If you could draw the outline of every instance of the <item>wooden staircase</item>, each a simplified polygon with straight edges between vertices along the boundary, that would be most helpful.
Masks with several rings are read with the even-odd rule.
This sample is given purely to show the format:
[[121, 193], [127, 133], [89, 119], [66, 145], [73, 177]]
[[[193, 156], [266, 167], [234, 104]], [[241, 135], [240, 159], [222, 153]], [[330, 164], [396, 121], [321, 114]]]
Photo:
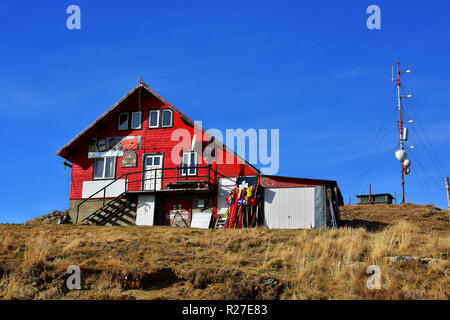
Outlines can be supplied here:
[[135, 196], [124, 192], [82, 220], [81, 223], [83, 224], [106, 225], [106, 224], [110, 225], [133, 224], [135, 219], [136, 213], [136, 205]]

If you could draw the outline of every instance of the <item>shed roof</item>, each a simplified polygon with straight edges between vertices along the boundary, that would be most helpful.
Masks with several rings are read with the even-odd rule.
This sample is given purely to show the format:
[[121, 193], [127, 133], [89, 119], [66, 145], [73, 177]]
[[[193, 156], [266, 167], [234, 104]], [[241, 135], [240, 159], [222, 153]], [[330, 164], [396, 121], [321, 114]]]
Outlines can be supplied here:
[[325, 186], [337, 189], [338, 205], [344, 205], [342, 194], [335, 180], [328, 180], [316, 179], [302, 178], [281, 176], [271, 175], [261, 175], [261, 186], [269, 188], [290, 188], [294, 187], [315, 186]]
[[286, 186], [299, 184], [310, 185], [321, 185], [333, 187], [337, 187], [337, 182], [333, 180], [311, 179], [307, 178], [289, 177], [285, 176], [269, 175], [261, 175], [262, 178], [267, 178], [274, 181], [281, 183]]

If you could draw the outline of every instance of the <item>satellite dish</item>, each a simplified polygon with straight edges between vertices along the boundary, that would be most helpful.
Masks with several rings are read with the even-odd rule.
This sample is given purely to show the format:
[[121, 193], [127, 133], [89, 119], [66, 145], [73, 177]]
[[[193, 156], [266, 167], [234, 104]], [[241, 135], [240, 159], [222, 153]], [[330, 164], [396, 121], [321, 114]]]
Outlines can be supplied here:
[[405, 168], [409, 168], [411, 164], [410, 160], [406, 159], [403, 161], [403, 165]]
[[405, 170], [405, 174], [408, 175], [410, 172], [410, 168], [406, 168]]
[[397, 159], [398, 160], [402, 162], [407, 159], [407, 154], [405, 150], [401, 149], [400, 149], [395, 152], [395, 156]]

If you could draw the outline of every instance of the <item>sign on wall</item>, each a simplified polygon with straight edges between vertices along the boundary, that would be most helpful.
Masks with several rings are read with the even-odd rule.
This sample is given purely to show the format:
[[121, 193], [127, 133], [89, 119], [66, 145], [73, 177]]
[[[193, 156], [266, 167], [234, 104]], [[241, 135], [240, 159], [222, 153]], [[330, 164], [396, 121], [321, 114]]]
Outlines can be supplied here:
[[126, 168], [129, 167], [137, 167], [137, 155], [135, 151], [131, 150], [125, 150], [123, 151], [122, 162], [122, 167]]
[[89, 140], [88, 151], [88, 158], [97, 158], [109, 156], [123, 156], [125, 150], [136, 150], [140, 149], [141, 136], [127, 136], [125, 137], [117, 137], [95, 138]]
[[[124, 139], [122, 142], [122, 149], [125, 150], [129, 150], [138, 149], [139, 141], [138, 137], [132, 137], [128, 139]], [[140, 139], [140, 136], [139, 137]]]

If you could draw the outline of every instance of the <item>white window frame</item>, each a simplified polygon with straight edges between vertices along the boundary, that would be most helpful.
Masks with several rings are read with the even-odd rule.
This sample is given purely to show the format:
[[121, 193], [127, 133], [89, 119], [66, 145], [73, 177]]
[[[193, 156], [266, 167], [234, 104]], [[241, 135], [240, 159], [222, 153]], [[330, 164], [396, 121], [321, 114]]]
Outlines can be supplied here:
[[[198, 158], [197, 152], [193, 151], [182, 152], [181, 163], [181, 176], [196, 176], [197, 174]], [[188, 162], [186, 167], [184, 166], [185, 162], [184, 164], [185, 155], [189, 155], [187, 159], [188, 159]], [[194, 154], [194, 164], [191, 163], [191, 155]], [[193, 165], [194, 167], [194, 173], [190, 173], [191, 170], [190, 170]]]
[[[173, 123], [173, 111], [171, 109], [165, 108], [167, 109], [161, 109], [161, 127], [163, 128], [172, 127]], [[166, 111], [170, 112], [170, 125], [164, 125], [164, 112]]]
[[[142, 112], [140, 111], [133, 111], [135, 112], [131, 112], [130, 127], [130, 128], [134, 130], [139, 129], [143, 128], [142, 127]], [[133, 122], [134, 116], [137, 114], [139, 114], [140, 121], [139, 122], [139, 126], [137, 127], [133, 127], [133, 124], [134, 120]]]
[[[104, 180], [113, 179], [115, 178], [116, 170], [116, 157], [106, 156], [108, 157], [94, 158], [93, 173], [93, 179], [96, 180]], [[112, 176], [110, 177], [105, 177], [106, 167], [106, 159], [108, 158], [112, 158], [113, 160], [113, 169]], [[104, 161], [101, 177], [96, 177], [96, 171], [95, 173], [96, 167], [96, 162], [100, 159]]]
[[[159, 110], [149, 110], [148, 124], [148, 128], [158, 128], [159, 126], [160, 117], [160, 113]], [[157, 121], [155, 126], [151, 126], [151, 113], [156, 113], [157, 115]]]
[[[119, 114], [118, 119], [118, 123], [117, 127], [119, 131], [122, 131], [129, 130], [130, 124], [130, 116], [129, 112], [123, 112]], [[122, 115], [123, 115], [126, 114], [127, 116], [127, 128], [125, 129], [121, 129], [120, 126], [120, 119]]]

